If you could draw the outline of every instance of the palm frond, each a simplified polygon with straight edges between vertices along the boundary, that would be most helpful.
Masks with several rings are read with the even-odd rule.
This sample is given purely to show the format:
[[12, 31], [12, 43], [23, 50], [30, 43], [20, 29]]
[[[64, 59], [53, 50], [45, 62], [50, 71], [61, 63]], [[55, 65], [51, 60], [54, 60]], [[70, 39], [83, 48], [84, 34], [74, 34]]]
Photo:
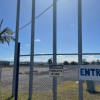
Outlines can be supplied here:
[[0, 28], [3, 22], [3, 19], [2, 19], [0, 24]]
[[7, 30], [7, 28], [4, 28], [6, 29], [2, 29], [4, 30], [0, 32], [0, 36], [3, 34], [5, 34]]
[[[9, 28], [7, 27], [1, 31], [1, 26], [3, 22], [3, 20], [2, 18], [0, 25], [0, 42], [1, 44], [8, 43], [6, 44], [10, 45], [10, 41], [15, 41], [15, 38], [11, 36], [9, 36], [13, 34], [13, 31]], [[8, 35], [7, 36], [7, 34], [8, 34]]]
[[8, 43], [6, 44], [10, 45], [10, 41], [15, 41], [15, 38], [11, 36], [7, 35], [3, 36], [0, 36], [0, 43], [5, 44], [3, 43]]
[[3, 44], [4, 44], [4, 37], [1, 37], [0, 35], [0, 43]]
[[11, 36], [7, 35], [6, 36], [10, 39], [8, 40], [15, 41], [15, 38]]
[[6, 32], [8, 35], [13, 35], [13, 32], [8, 26]]
[[4, 34], [4, 36], [6, 32], [8, 35], [13, 35], [13, 31], [9, 28], [7, 26], [4, 30], [3, 28], [3, 31], [1, 31], [0, 35]]

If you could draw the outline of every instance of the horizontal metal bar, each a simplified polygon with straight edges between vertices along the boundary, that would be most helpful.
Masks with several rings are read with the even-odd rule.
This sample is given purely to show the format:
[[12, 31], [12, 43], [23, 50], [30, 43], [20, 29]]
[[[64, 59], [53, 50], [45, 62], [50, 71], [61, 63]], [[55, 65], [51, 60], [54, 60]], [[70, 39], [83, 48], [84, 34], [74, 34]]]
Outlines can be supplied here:
[[[100, 55], [100, 53], [61, 53], [59, 54], [55, 54], [54, 55]], [[27, 54], [29, 55], [19, 55], [22, 56], [42, 56], [53, 55], [54, 54], [49, 54], [37, 54], [31, 55]]]

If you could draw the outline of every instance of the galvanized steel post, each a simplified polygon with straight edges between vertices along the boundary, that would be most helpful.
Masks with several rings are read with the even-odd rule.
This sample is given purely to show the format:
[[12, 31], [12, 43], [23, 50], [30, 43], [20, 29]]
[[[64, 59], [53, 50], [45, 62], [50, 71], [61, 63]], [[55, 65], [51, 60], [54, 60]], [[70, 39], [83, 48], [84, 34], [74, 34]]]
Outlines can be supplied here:
[[12, 91], [12, 96], [15, 96], [15, 81], [16, 73], [16, 69], [17, 65], [16, 67], [17, 59], [17, 55], [18, 57], [17, 53], [18, 47], [18, 43], [19, 29], [19, 25], [20, 11], [20, 0], [17, 0], [17, 9], [16, 22], [16, 30], [15, 34], [16, 32], [15, 37], [15, 45], [14, 58], [14, 63], [13, 74], [13, 78]]
[[0, 81], [1, 83], [2, 71], [2, 63], [1, 61], [0, 68]]
[[18, 88], [19, 76], [19, 68], [20, 56], [20, 43], [18, 43], [18, 48], [17, 53], [18, 57], [17, 55], [17, 60], [16, 67], [17, 65], [16, 70], [16, 74], [15, 81], [16, 79], [15, 86], [15, 100], [18, 100]]
[[33, 73], [34, 59], [34, 55], [33, 57], [34, 53], [34, 41], [35, 27], [35, 0], [32, 0], [32, 17], [31, 30], [31, 47], [30, 56], [31, 54], [30, 59], [30, 72], [29, 85], [29, 100], [33, 99], [32, 98], [33, 84]]
[[[56, 33], [57, 35], [56, 26], [56, 21], [57, 21], [56, 17], [57, 7], [56, 0], [53, 0], [53, 64], [56, 65], [57, 64], [56, 61]], [[53, 100], [57, 100], [57, 77], [53, 77]]]
[[[82, 53], [82, 0], [78, 0], [78, 53]], [[80, 80], [79, 83], [79, 100], [83, 100], [83, 81]], [[82, 63], [82, 55], [78, 55], [78, 58], [79, 68]]]

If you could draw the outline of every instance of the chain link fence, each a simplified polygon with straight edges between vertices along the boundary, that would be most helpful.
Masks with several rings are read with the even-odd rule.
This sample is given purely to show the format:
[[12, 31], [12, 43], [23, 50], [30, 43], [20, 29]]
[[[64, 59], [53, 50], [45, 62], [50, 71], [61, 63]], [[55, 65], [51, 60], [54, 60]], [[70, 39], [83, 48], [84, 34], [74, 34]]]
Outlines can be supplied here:
[[1, 65], [0, 68], [0, 100], [4, 100], [12, 98], [11, 96], [12, 92], [12, 87], [13, 73], [13, 66], [9, 66]]
[[21, 64], [20, 62], [19, 73], [19, 78], [18, 91], [19, 97], [23, 98], [27, 98], [28, 99], [29, 85], [29, 70], [30, 72], [29, 68], [30, 69], [29, 65]]
[[[78, 76], [78, 65], [64, 65], [63, 70], [63, 76], [61, 77], [57, 77], [57, 100], [79, 100], [79, 97], [78, 92], [79, 94], [78, 87], [78, 81], [79, 83]], [[52, 89], [53, 85], [53, 78], [49, 76], [49, 66], [48, 64], [40, 63], [41, 64], [35, 63], [33, 73], [34, 73], [33, 78], [33, 95], [32, 100], [52, 100], [53, 98], [53, 93]], [[11, 96], [12, 92], [12, 88], [13, 70], [13, 66], [8, 66], [10, 67], [2, 67], [1, 81], [0, 84], [0, 100], [13, 100]], [[20, 61], [19, 74], [19, 79], [18, 98], [19, 96], [18, 100], [27, 100], [29, 96], [29, 75], [30, 69], [29, 62], [21, 63]], [[95, 82], [95, 92], [88, 92], [87, 89], [87, 82], [85, 81], [83, 81], [83, 96], [84, 100], [99, 100], [100, 98], [100, 82]]]

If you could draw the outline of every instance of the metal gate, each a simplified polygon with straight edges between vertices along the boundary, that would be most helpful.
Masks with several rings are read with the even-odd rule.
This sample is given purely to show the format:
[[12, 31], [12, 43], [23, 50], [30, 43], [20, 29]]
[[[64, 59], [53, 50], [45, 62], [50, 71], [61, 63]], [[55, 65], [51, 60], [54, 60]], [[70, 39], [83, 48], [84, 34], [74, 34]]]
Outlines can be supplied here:
[[[82, 1], [83, 0], [78, 0], [78, 53], [64, 54], [57, 54], [56, 42], [57, 38], [56, 33], [57, 35], [56, 28], [56, 22], [57, 24], [56, 17], [57, 7], [56, 2], [59, 0], [53, 0], [53, 53], [51, 54], [34, 54], [34, 43], [35, 25], [35, 0], [33, 0], [32, 3], [32, 16], [31, 41], [31, 53], [28, 55], [19, 55], [22, 56], [30, 56], [30, 64], [26, 66], [25, 65], [21, 65], [20, 67], [19, 74], [19, 96], [18, 94], [19, 100], [20, 100], [20, 98], [24, 100], [30, 99], [37, 100], [77, 100], [83, 100], [83, 96], [84, 96], [84, 100], [88, 100], [88, 99], [92, 100], [97, 99], [95, 100], [99, 100], [99, 92], [91, 93], [87, 92], [86, 82], [80, 81], [78, 79], [78, 68], [81, 64], [82, 66], [82, 55], [100, 55], [100, 53], [82, 53], [82, 14], [81, 10], [82, 6], [81, 7]], [[35, 67], [34, 58], [36, 56], [45, 56], [47, 55], [52, 55], [53, 57], [53, 64], [56, 65], [57, 65], [57, 55], [78, 55], [78, 65], [70, 65], [64, 66], [64, 72], [63, 77], [49, 77], [49, 65], [36, 65]], [[16, 31], [15, 51], [14, 62], [13, 78], [12, 95], [13, 96], [15, 96], [15, 85], [16, 81], [15, 80], [16, 76], [17, 60], [18, 56], [17, 52], [18, 50], [18, 46], [19, 20], [20, 4], [20, 0], [18, 0], [17, 11]], [[99, 90], [99, 82], [96, 82], [96, 89]], [[3, 86], [5, 84], [0, 83], [0, 86]], [[92, 83], [91, 81], [90, 83]], [[1, 88], [3, 87], [0, 87]]]

